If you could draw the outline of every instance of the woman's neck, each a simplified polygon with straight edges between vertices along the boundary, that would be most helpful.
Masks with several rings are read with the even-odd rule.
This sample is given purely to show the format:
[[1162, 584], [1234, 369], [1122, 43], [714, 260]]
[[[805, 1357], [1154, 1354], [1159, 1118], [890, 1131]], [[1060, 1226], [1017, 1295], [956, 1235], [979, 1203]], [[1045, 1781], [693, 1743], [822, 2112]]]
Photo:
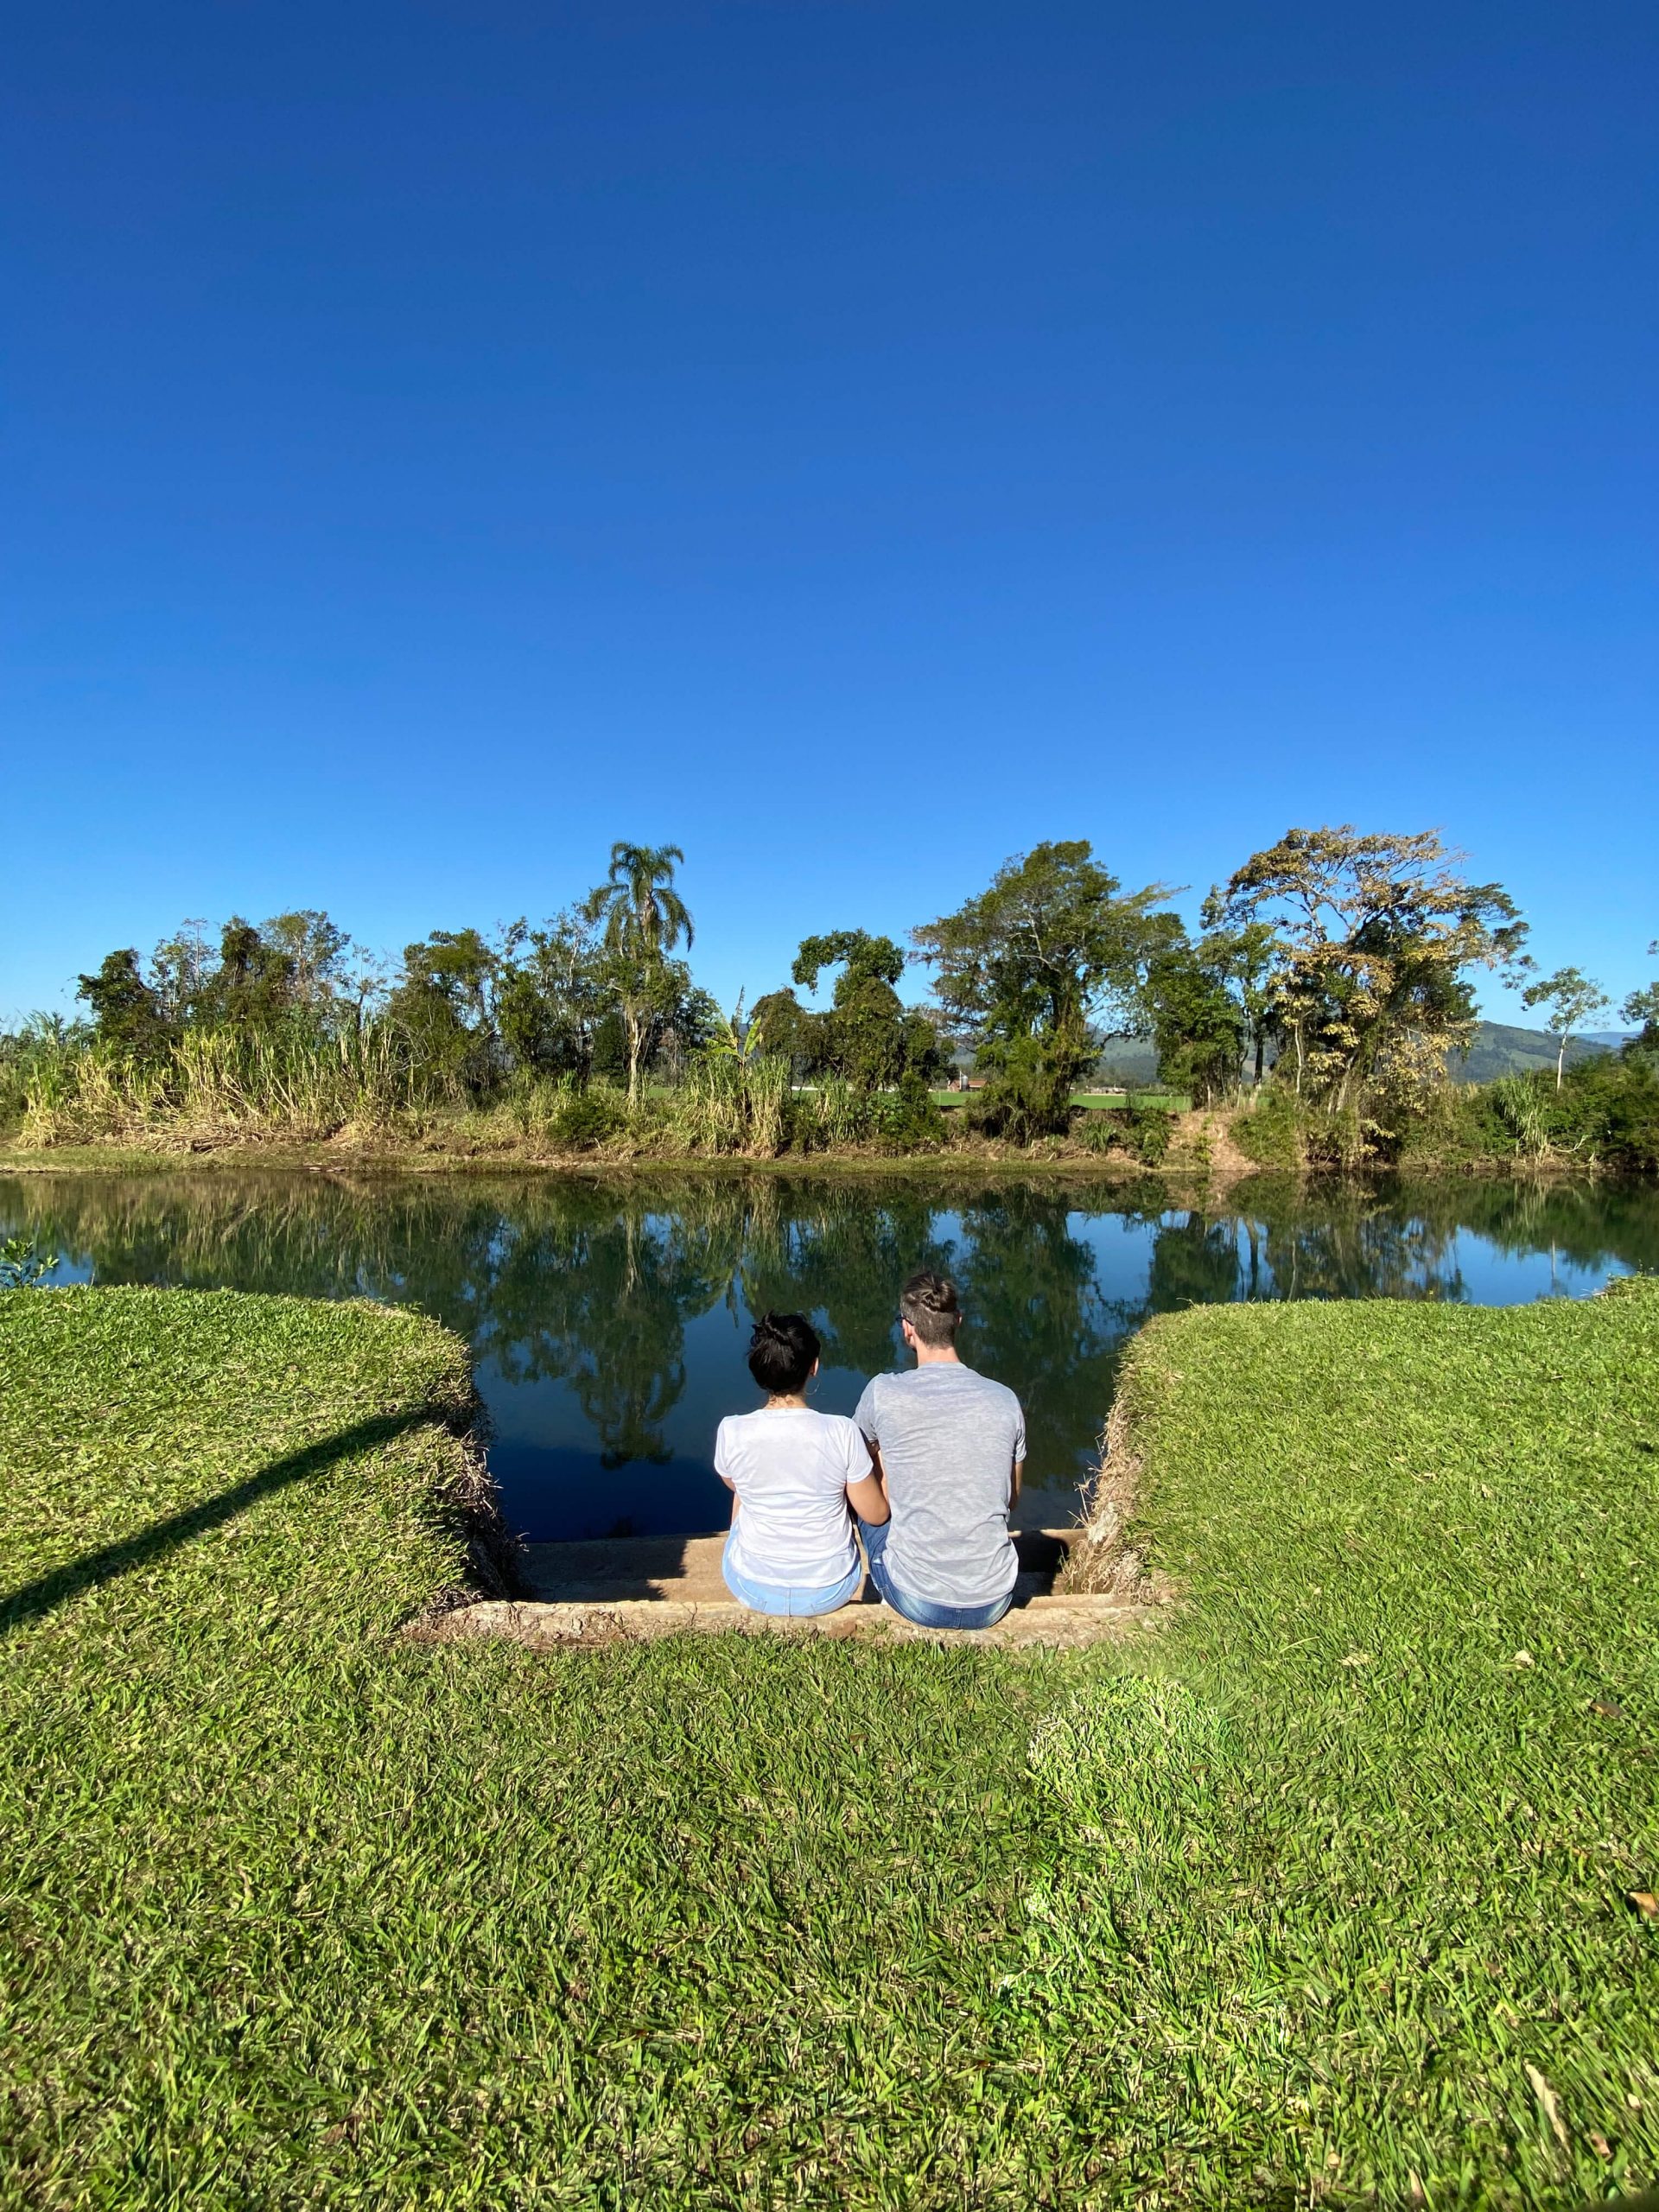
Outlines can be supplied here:
[[765, 1410], [783, 1410], [806, 1409], [806, 1399], [803, 1393], [791, 1394], [769, 1395]]

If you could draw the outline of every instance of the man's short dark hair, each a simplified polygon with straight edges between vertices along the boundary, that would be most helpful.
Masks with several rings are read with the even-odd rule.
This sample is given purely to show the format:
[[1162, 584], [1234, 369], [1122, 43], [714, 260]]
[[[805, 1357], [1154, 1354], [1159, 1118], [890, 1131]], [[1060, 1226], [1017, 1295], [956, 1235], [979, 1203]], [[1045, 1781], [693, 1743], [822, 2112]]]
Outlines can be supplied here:
[[935, 1349], [951, 1344], [962, 1317], [957, 1288], [950, 1280], [929, 1270], [917, 1272], [904, 1285], [899, 1301], [900, 1313], [924, 1344]]
[[755, 1383], [772, 1395], [793, 1395], [801, 1393], [820, 1354], [820, 1340], [804, 1315], [798, 1313], [778, 1313], [768, 1311], [754, 1323], [747, 1363]]

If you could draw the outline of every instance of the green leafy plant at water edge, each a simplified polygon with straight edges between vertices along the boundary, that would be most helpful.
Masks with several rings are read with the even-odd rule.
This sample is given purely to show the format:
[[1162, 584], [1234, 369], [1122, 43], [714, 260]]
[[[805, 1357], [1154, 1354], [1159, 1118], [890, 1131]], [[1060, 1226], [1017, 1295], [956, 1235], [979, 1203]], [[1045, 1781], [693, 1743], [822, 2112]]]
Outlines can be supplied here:
[[31, 1239], [16, 1236], [0, 1239], [0, 1291], [32, 1287], [39, 1284], [60, 1264], [57, 1255], [41, 1253]]
[[327, 1137], [351, 1125], [368, 1131], [391, 1126], [417, 1096], [396, 1032], [383, 1023], [329, 1039], [296, 1029], [265, 1033], [209, 1029], [187, 1032], [144, 1057], [94, 1040], [72, 1058], [31, 1072], [24, 1088], [23, 1141], [41, 1146], [165, 1135], [180, 1141], [237, 1141], [239, 1137], [281, 1134], [302, 1141]]
[[1423, 1112], [1402, 1119], [1379, 1149], [1406, 1166], [1422, 1160], [1460, 1164], [1503, 1160], [1522, 1166], [1594, 1166], [1630, 1173], [1650, 1173], [1659, 1166], [1659, 1059], [1637, 1047], [1628, 1047], [1622, 1054], [1601, 1053], [1567, 1067], [1559, 1090], [1552, 1070], [1503, 1077], [1489, 1085], [1454, 1090], [1431, 1102]]
[[828, 1073], [795, 1098], [793, 1128], [796, 1139], [802, 1151], [836, 1149], [862, 1142], [870, 1133], [871, 1103], [868, 1094], [861, 1091], [843, 1077]]
[[550, 1145], [562, 1149], [585, 1151], [597, 1150], [626, 1133], [631, 1121], [626, 1095], [596, 1084], [581, 1089], [568, 1085], [556, 1091], [538, 1132]]

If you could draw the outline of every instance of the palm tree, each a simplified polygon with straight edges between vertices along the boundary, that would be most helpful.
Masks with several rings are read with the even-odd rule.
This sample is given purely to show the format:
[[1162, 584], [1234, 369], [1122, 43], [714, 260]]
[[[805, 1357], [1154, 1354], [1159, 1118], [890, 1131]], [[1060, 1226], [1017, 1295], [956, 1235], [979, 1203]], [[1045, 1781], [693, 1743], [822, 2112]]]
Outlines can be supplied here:
[[683, 851], [674, 844], [653, 848], [618, 841], [613, 844], [607, 881], [591, 893], [584, 908], [590, 922], [604, 921], [605, 943], [613, 950], [634, 950], [658, 958], [672, 950], [682, 936], [689, 950], [695, 938], [690, 912], [671, 884], [677, 862], [683, 864]]
[[683, 938], [689, 950], [694, 935], [690, 914], [673, 885], [675, 865], [683, 861], [683, 851], [674, 844], [654, 848], [618, 841], [613, 845], [607, 880], [590, 893], [582, 910], [588, 923], [603, 922], [603, 939], [616, 971], [619, 1006], [627, 1041], [630, 1104], [637, 1103], [641, 1065], [654, 1022], [662, 1015], [667, 956]]

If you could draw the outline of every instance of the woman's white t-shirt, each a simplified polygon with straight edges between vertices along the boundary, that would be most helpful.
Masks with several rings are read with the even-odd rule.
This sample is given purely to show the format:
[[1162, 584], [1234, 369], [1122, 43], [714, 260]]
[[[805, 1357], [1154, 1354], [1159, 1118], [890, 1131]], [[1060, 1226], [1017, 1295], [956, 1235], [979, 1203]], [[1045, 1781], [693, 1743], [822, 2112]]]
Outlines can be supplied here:
[[848, 1484], [869, 1476], [872, 1462], [861, 1433], [852, 1421], [808, 1408], [779, 1408], [724, 1418], [718, 1427], [714, 1463], [716, 1471], [734, 1487], [740, 1504], [728, 1552], [734, 1568], [753, 1581], [788, 1589], [819, 1589], [838, 1583], [860, 1563], [845, 1493]]

